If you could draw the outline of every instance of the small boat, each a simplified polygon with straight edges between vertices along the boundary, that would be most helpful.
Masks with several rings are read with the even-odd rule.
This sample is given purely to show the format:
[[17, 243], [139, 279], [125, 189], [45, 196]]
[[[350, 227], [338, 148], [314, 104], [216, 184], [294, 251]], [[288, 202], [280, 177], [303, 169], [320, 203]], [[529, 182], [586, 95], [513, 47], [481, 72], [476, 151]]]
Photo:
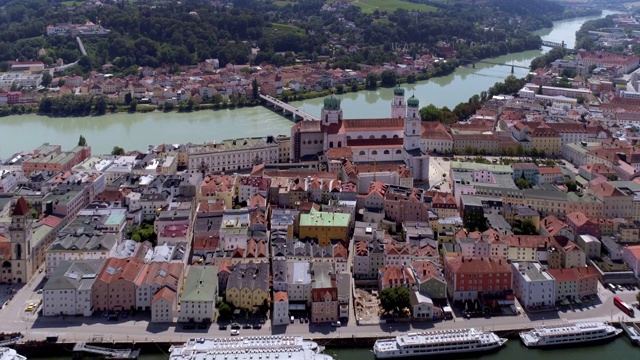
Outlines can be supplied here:
[[640, 328], [637, 324], [630, 322], [629, 323], [621, 322], [620, 324], [623, 330], [629, 338], [633, 344], [640, 346]]
[[0, 360], [27, 360], [27, 358], [26, 357], [19, 354], [13, 349], [6, 347], [0, 347]]

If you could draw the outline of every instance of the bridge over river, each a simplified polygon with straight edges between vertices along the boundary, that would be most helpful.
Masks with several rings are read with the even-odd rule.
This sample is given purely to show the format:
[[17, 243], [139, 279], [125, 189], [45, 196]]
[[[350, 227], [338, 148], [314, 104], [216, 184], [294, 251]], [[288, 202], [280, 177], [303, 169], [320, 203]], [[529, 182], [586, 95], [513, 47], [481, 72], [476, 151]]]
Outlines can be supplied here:
[[294, 122], [301, 121], [319, 121], [320, 119], [306, 112], [280, 100], [271, 96], [261, 94], [260, 97], [265, 103], [268, 107], [269, 106], [273, 107], [277, 109], [281, 109], [284, 116], [292, 115]]

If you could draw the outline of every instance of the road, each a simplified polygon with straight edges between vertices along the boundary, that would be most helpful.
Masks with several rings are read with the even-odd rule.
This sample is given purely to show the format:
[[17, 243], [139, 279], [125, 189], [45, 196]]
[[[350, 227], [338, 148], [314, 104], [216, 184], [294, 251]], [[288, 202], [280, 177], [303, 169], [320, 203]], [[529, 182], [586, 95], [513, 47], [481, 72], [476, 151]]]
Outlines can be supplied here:
[[[435, 186], [441, 186], [439, 191], [446, 192], [451, 192], [451, 186], [449, 181], [450, 171], [450, 161], [446, 161], [444, 157], [431, 157], [430, 160], [429, 185], [431, 190], [435, 190]], [[444, 173], [447, 176], [443, 176]]]
[[[70, 342], [83, 341], [93, 341], [97, 336], [104, 341], [169, 342], [180, 342], [195, 337], [226, 337], [230, 335], [228, 330], [221, 330], [214, 324], [207, 330], [185, 330], [178, 324], [150, 324], [147, 316], [140, 314], [126, 320], [110, 321], [98, 315], [91, 317], [39, 317], [34, 313], [25, 313], [24, 308], [28, 302], [37, 297], [34, 291], [37, 286], [35, 282], [23, 288], [0, 312], [0, 332], [22, 331], [26, 340], [41, 340], [52, 333], [58, 335], [60, 341]], [[285, 326], [271, 327], [269, 321], [259, 330], [239, 330], [243, 336], [280, 334], [299, 335], [307, 338], [366, 337], [390, 336], [405, 332], [433, 329], [449, 329], [467, 327], [501, 330], [510, 330], [527, 328], [538, 325], [568, 320], [584, 320], [619, 321], [623, 315], [613, 304], [614, 294], [600, 286], [599, 293], [601, 302], [580, 309], [515, 316], [464, 319], [460, 318], [450, 321], [436, 322], [400, 323], [364, 326], [359, 326], [353, 321], [349, 321], [347, 326], [336, 328], [326, 325], [315, 325], [295, 323]], [[624, 291], [615, 295], [630, 303], [635, 301], [635, 292]]]

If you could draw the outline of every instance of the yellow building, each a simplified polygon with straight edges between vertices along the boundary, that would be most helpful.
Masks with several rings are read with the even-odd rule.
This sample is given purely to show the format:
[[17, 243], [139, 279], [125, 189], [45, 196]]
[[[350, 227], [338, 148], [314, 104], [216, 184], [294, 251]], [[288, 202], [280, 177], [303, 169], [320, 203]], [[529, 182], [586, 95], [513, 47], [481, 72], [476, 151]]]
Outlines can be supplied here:
[[532, 131], [530, 135], [531, 147], [532, 149], [536, 149], [538, 152], [543, 151], [548, 155], [560, 155], [562, 147], [562, 137], [553, 129], [545, 124], [543, 124]]
[[260, 306], [269, 301], [269, 263], [256, 263], [250, 262], [236, 264], [229, 277], [225, 294], [225, 298], [227, 302], [238, 308], [250, 311], [254, 311]]
[[319, 246], [326, 246], [331, 244], [331, 240], [341, 240], [345, 242], [349, 241], [349, 226], [350, 214], [315, 211], [312, 207], [310, 214], [300, 214], [299, 236], [301, 239], [308, 238], [318, 239]]
[[237, 176], [231, 175], [209, 175], [204, 178], [199, 189], [199, 201], [208, 201], [215, 200], [223, 202], [228, 209], [233, 208], [233, 203], [236, 196], [236, 184], [238, 180]]

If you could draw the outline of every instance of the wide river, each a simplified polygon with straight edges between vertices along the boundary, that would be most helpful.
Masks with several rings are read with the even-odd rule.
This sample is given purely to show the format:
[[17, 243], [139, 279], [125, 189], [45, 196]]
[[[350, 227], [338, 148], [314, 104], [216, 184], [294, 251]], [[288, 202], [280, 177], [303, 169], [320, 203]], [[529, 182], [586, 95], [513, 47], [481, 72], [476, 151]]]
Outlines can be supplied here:
[[[19, 151], [29, 151], [46, 142], [62, 145], [65, 149], [76, 145], [80, 135], [84, 135], [95, 154], [108, 153], [116, 145], [129, 150], [145, 150], [149, 144], [169, 143], [204, 142], [233, 138], [285, 134], [290, 134], [291, 121], [272, 111], [261, 107], [254, 107], [231, 110], [202, 111], [183, 114], [158, 112], [143, 114], [111, 114], [98, 117], [52, 118], [35, 115], [25, 115], [0, 118], [0, 158], [5, 158]], [[432, 103], [438, 107], [445, 106], [452, 108], [459, 103], [503, 80], [511, 74], [511, 66], [477, 64], [476, 68], [462, 67], [450, 75], [405, 86], [408, 95], [414, 95], [425, 105]], [[383, 88], [376, 91], [365, 91], [341, 95], [345, 118], [376, 118], [389, 116], [393, 89]], [[568, 47], [573, 48], [575, 41], [575, 33], [585, 21], [599, 17], [595, 16], [555, 22], [553, 28], [540, 30], [539, 34], [546, 40], [560, 42], [564, 40]], [[510, 64], [528, 67], [532, 59], [542, 54], [541, 49], [505, 55], [487, 60], [495, 63]], [[310, 113], [319, 116], [323, 98], [293, 103]], [[524, 77], [529, 70], [515, 67], [515, 76]], [[612, 13], [605, 10], [603, 16]]]

